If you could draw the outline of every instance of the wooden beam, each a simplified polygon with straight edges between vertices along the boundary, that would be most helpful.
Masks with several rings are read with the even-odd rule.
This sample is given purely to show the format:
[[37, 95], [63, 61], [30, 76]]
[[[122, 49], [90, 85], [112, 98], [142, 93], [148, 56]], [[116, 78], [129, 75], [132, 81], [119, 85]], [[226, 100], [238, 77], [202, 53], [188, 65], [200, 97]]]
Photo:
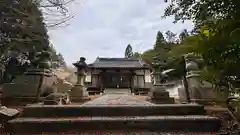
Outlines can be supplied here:
[[144, 87], [146, 87], [145, 76], [146, 72], [144, 68]]

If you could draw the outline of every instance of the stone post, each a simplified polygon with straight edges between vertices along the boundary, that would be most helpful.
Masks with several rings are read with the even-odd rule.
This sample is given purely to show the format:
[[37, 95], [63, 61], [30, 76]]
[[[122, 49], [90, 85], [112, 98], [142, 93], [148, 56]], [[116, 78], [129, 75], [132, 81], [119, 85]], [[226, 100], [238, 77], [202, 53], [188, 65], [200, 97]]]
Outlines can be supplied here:
[[190, 55], [186, 55], [188, 56], [185, 56], [186, 64], [186, 69], [187, 73], [186, 76], [188, 83], [189, 89], [189, 93], [191, 102], [195, 103], [197, 100], [202, 99], [202, 96], [199, 90], [200, 90], [201, 84], [199, 78], [200, 80], [200, 71], [198, 63], [194, 62], [198, 59], [195, 57]]
[[86, 88], [84, 82], [86, 77], [87, 65], [85, 61], [86, 60], [83, 56], [82, 58], [81, 56], [80, 61], [79, 61], [75, 63], [72, 64], [77, 68], [76, 76], [77, 74], [77, 81], [75, 85], [69, 93], [70, 94], [70, 98], [72, 101], [76, 101], [85, 99], [89, 99], [87, 98], [88, 96], [88, 92], [87, 94]]
[[162, 74], [161, 72], [154, 71], [152, 74], [154, 83], [152, 88], [150, 89], [149, 96], [150, 97], [149, 100], [154, 103], [159, 104], [165, 104], [174, 103], [174, 98], [169, 97], [169, 92], [167, 91], [166, 90], [163, 84], [161, 84]]

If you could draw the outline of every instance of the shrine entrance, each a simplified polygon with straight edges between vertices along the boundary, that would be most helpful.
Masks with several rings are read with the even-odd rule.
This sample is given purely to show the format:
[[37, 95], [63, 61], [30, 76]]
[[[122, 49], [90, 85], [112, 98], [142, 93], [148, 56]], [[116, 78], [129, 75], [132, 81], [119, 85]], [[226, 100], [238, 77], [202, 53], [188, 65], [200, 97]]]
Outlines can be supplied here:
[[103, 74], [103, 84], [104, 88], [130, 88], [131, 86], [131, 78], [132, 78], [131, 74], [127, 73], [113, 72], [107, 72]]

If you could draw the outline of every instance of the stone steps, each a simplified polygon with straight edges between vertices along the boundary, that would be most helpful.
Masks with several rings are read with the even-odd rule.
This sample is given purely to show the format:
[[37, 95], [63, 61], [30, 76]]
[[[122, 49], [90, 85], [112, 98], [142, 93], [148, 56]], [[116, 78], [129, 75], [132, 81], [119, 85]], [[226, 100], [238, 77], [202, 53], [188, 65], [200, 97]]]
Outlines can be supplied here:
[[149, 106], [143, 105], [90, 105], [64, 105], [60, 106], [56, 105], [34, 105], [26, 106], [23, 111], [22, 116], [23, 117], [65, 117], [72, 116], [70, 117], [92, 116], [153, 116], [170, 115], [168, 116], [175, 115], [204, 115], [205, 111], [204, 110], [204, 106], [195, 104], [160, 104], [158, 105]]
[[145, 116], [123, 117], [86, 117], [64, 118], [29, 118], [23, 117], [19, 118], [9, 121], [6, 127], [6, 131], [13, 131], [17, 133], [25, 133], [54, 132], [60, 132], [75, 131], [98, 130], [102, 131], [115, 130], [131, 130], [133, 131], [138, 130], [142, 130], [160, 132], [218, 132], [220, 125], [220, 121], [217, 119], [212, 117], [195, 115], [189, 115], [187, 116]]
[[104, 94], [130, 94], [131, 92], [131, 90], [129, 89], [120, 89], [114, 88], [116, 89], [112, 88], [108, 88], [104, 90]]
[[117, 94], [115, 95], [109, 94], [87, 102], [81, 105], [40, 105], [42, 104], [29, 105], [25, 107], [20, 117], [9, 121], [5, 126], [7, 131], [13, 131], [17, 134], [22, 133], [29, 133], [50, 132], [55, 133], [71, 131], [75, 131], [78, 133], [82, 133], [86, 131], [102, 131], [106, 132], [111, 131], [124, 131], [129, 130], [134, 132], [141, 130], [154, 132], [160, 133], [163, 132], [182, 132], [186, 133], [193, 132], [202, 133], [217, 132], [221, 126], [221, 121], [215, 117], [204, 116], [205, 113], [204, 106], [195, 104], [160, 104], [158, 105], [135, 98], [134, 96]]
[[123, 130], [118, 131], [114, 130], [103, 131], [99, 130], [93, 131], [95, 130], [91, 130], [87, 131], [83, 131], [79, 132], [71, 131], [64, 132], [52, 133], [45, 132], [44, 134], [35, 133], [31, 133], [31, 135], [216, 135], [216, 133], [203, 133], [185, 132], [158, 132], [142, 130], [133, 131], [131, 130], [127, 130], [121, 131]]

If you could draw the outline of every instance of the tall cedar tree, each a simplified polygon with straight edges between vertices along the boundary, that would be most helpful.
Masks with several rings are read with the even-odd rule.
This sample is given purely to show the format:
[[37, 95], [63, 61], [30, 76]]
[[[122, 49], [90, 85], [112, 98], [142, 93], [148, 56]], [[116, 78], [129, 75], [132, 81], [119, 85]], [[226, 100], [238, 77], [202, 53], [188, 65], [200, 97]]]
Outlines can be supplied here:
[[132, 58], [133, 56], [132, 46], [129, 44], [128, 44], [125, 50], [125, 58]]
[[9, 1], [4, 3], [6, 4], [0, 4], [0, 10], [1, 8], [0, 16], [2, 21], [1, 22], [1, 27], [0, 31], [1, 35], [1, 42], [0, 40], [1, 47], [0, 54], [1, 56], [6, 54], [8, 50], [16, 50], [20, 52], [29, 52], [42, 50], [44, 48], [48, 47], [49, 43], [47, 32], [43, 19], [41, 12], [37, 7], [37, 6], [30, 1], [28, 0], [22, 0], [18, 2], [14, 0], [7, 0]]
[[163, 32], [158, 31], [157, 35], [156, 42], [154, 45], [154, 48], [155, 50], [162, 47], [162, 45], [166, 43], [166, 41], [162, 33]]
[[161, 69], [162, 71], [164, 67], [168, 57], [168, 53], [170, 48], [170, 46], [168, 46], [168, 44], [163, 35], [162, 32], [158, 31], [156, 39], [156, 43], [155, 43], [154, 47], [153, 51], [154, 49], [155, 54], [152, 59], [152, 62], [156, 64], [157, 62], [158, 66], [160, 63]]
[[0, 63], [4, 63], [4, 59], [8, 54], [9, 51], [15, 50], [21, 53], [22, 52], [29, 52], [30, 56], [36, 52], [40, 51], [44, 48], [49, 48], [47, 49], [54, 54], [51, 56], [57, 56], [56, 52], [54, 51], [53, 50], [51, 46], [49, 46], [49, 41], [45, 24], [43, 21], [43, 16], [37, 5], [30, 0], [22, 0], [18, 1], [14, 0], [5, 0], [4, 2], [0, 3], [0, 17], [1, 21], [0, 38]]

